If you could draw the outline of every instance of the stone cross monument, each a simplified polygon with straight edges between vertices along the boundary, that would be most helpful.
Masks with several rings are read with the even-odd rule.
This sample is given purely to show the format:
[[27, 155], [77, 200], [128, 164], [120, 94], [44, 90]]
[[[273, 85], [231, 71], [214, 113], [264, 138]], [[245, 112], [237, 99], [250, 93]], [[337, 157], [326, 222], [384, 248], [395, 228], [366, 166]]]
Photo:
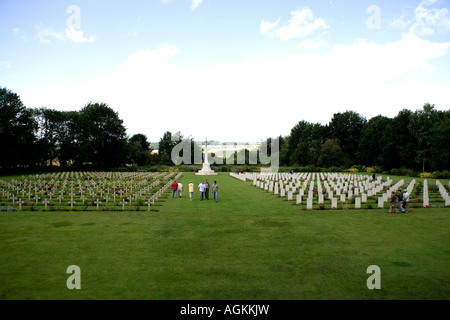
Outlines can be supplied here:
[[208, 159], [208, 141], [206, 137], [205, 148], [205, 159], [203, 163], [202, 169], [197, 172], [196, 175], [218, 175], [210, 167], [210, 165]]

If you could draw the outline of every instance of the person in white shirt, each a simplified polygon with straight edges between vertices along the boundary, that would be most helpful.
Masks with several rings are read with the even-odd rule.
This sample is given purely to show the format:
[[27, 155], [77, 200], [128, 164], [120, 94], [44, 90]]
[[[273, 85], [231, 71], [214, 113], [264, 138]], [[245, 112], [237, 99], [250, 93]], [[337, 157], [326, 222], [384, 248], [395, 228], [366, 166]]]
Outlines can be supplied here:
[[178, 182], [178, 194], [181, 199], [183, 188], [183, 186], [181, 182]]
[[200, 193], [200, 200], [202, 201], [204, 197], [205, 187], [206, 187], [204, 183], [204, 181], [203, 181], [199, 184], [198, 189]]

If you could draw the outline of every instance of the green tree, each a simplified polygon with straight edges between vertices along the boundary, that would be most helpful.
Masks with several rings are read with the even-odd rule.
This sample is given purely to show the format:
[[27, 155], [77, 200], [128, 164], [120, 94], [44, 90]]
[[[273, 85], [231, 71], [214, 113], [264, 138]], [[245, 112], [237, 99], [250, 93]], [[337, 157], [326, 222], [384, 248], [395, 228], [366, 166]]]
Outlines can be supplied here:
[[147, 165], [151, 164], [152, 159], [151, 154], [152, 150], [150, 148], [150, 144], [147, 139], [147, 137], [143, 134], [135, 134], [128, 141], [130, 153], [130, 161], [134, 164], [141, 166]]
[[180, 132], [177, 132], [177, 133], [173, 135], [170, 131], [166, 131], [163, 135], [159, 142], [159, 146], [158, 159], [159, 163], [168, 165], [172, 165], [174, 164], [172, 160], [171, 159], [172, 150], [178, 143], [182, 142], [183, 138], [183, 137]]
[[80, 156], [78, 159], [83, 164], [89, 164], [97, 168], [103, 169], [117, 167], [123, 165], [126, 160], [126, 130], [123, 124], [123, 120], [121, 120], [116, 112], [104, 103], [88, 103], [80, 112], [77, 120], [75, 124], [76, 136], [76, 143]]
[[17, 94], [5, 88], [0, 88], [0, 147], [2, 151], [2, 157], [0, 157], [0, 167], [7, 169], [19, 166], [30, 166], [36, 164], [37, 160], [35, 150], [35, 132], [37, 129], [37, 124], [33, 116], [33, 111], [25, 107]]
[[444, 114], [444, 119], [436, 124], [433, 128], [433, 138], [431, 144], [430, 164], [434, 170], [450, 170], [450, 145], [449, 141], [450, 133], [450, 111], [446, 111]]
[[347, 112], [334, 114], [329, 125], [330, 133], [332, 138], [337, 139], [345, 157], [345, 162], [348, 167], [354, 162], [359, 161], [356, 157], [360, 140], [361, 138], [362, 132], [367, 123], [366, 119], [358, 113], [351, 111], [345, 111]]
[[292, 128], [290, 135], [287, 140], [287, 152], [289, 155], [289, 165], [297, 164], [302, 165], [315, 164], [320, 156], [320, 146], [325, 140], [327, 136], [327, 128], [319, 124], [314, 124], [304, 121], [300, 121], [297, 125]]
[[147, 136], [143, 134], [134, 134], [129, 140], [130, 143], [135, 144], [133, 143], [138, 143], [140, 147], [143, 151], [150, 151], [150, 144], [147, 139]]
[[409, 168], [417, 168], [417, 162], [415, 159], [415, 152], [417, 144], [414, 137], [408, 129], [411, 119], [412, 111], [407, 109], [403, 109], [389, 122], [380, 139], [381, 149], [381, 153], [379, 159], [382, 167], [386, 169], [406, 167]]
[[[287, 136], [285, 137], [280, 135], [277, 139], [278, 139], [279, 143], [279, 161], [281, 166], [289, 166], [290, 164], [290, 157], [289, 153], [288, 144], [289, 136]], [[271, 154], [272, 154], [272, 150], [270, 149]]]
[[321, 149], [321, 154], [318, 163], [319, 166], [329, 168], [334, 166], [339, 167], [344, 165], [344, 155], [340, 146], [337, 139], [328, 139], [322, 144]]
[[421, 162], [422, 171], [425, 171], [426, 167], [426, 163], [430, 160], [430, 158], [432, 151], [433, 127], [441, 120], [443, 116], [442, 112], [436, 111], [434, 105], [429, 105], [431, 104], [427, 103], [423, 106], [423, 109], [415, 111], [411, 116], [411, 120], [408, 128], [410, 132], [415, 138], [417, 143], [416, 152], [416, 157], [417, 161]]
[[367, 166], [371, 166], [382, 165], [383, 147], [383, 141], [387, 141], [384, 135], [388, 134], [388, 130], [392, 121], [393, 120], [389, 118], [381, 115], [371, 118], [363, 129], [361, 135], [361, 139], [358, 146], [357, 157], [361, 163]]
[[318, 166], [322, 153], [322, 145], [323, 145], [320, 140], [316, 139], [314, 139], [309, 143], [308, 158], [308, 164], [313, 164], [314, 166]]
[[[42, 165], [48, 165], [52, 166], [54, 160], [61, 160], [61, 152], [63, 147], [63, 143], [67, 141], [68, 129], [65, 123], [73, 117], [67, 112], [50, 109], [44, 107], [34, 110], [34, 116], [38, 125], [37, 136], [36, 135], [37, 140], [36, 144], [37, 146], [39, 161]], [[73, 158], [72, 156], [68, 158]]]
[[78, 138], [79, 130], [79, 123], [80, 113], [76, 111], [68, 111], [59, 113], [56, 119], [56, 134], [59, 148], [58, 151], [58, 159], [61, 167], [66, 168], [71, 165], [76, 164], [81, 164], [84, 160], [83, 156], [79, 147], [79, 142]]

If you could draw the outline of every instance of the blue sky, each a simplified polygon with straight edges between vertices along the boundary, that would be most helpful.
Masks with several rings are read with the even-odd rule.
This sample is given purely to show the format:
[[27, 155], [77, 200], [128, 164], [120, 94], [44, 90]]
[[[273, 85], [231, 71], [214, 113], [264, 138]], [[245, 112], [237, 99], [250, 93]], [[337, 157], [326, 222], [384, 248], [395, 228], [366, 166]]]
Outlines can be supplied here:
[[424, 103], [432, 103], [440, 110], [448, 110], [450, 105], [450, 0], [347, 1], [343, 0], [321, 1], [227, 0], [153, 0], [111, 1], [1, 0], [0, 8], [0, 85], [18, 93], [27, 107], [46, 107], [59, 110], [79, 110], [90, 101], [108, 103], [124, 121], [128, 134], [145, 133], [150, 141], [158, 141], [165, 131], [180, 132], [200, 140], [206, 138], [223, 141], [260, 141], [268, 137], [289, 134], [291, 128], [300, 120], [325, 124], [329, 122], [335, 113], [353, 110], [368, 118], [381, 114], [393, 118], [403, 107], [412, 110], [420, 109]]

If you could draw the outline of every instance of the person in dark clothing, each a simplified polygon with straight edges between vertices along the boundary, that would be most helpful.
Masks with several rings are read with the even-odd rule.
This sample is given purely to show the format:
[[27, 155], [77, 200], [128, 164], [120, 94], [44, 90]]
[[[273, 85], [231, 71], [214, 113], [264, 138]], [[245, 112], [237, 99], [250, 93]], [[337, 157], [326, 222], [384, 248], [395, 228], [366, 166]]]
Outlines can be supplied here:
[[400, 213], [404, 213], [405, 211], [402, 206], [403, 202], [403, 193], [401, 189], [400, 188], [398, 195], [397, 193], [398, 203], [398, 210]]
[[397, 214], [398, 212], [397, 205], [398, 199], [394, 191], [392, 191], [391, 194], [390, 204], [390, 208], [388, 212], [388, 213], [392, 213], [392, 212], [394, 209]]
[[205, 182], [205, 196], [206, 200], [209, 200], [209, 194], [210, 184], [207, 179]]

